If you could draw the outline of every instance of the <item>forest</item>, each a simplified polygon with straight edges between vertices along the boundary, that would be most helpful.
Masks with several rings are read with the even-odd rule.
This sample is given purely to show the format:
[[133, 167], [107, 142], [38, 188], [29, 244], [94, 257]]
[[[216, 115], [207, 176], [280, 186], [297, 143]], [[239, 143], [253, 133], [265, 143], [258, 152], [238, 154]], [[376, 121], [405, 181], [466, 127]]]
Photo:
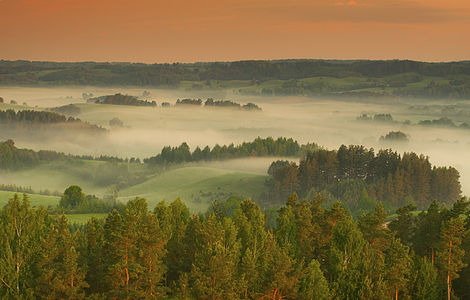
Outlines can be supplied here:
[[311, 96], [328, 95], [336, 97], [385, 98], [395, 97], [437, 99], [470, 99], [470, 65], [469, 61], [442, 63], [433, 63], [402, 60], [371, 61], [367, 60], [338, 61], [334, 60], [290, 60], [222, 62], [181, 64], [104, 63], [92, 62], [70, 63], [28, 61], [14, 61], [0, 60], [0, 82], [4, 85], [45, 85], [146, 86], [165, 88], [179, 88], [186, 82], [191, 82], [189, 89], [216, 88], [223, 89], [230, 85], [231, 81], [246, 81], [242, 85], [236, 86], [241, 94], [251, 94], [272, 96], [295, 95], [306, 95]]
[[[470, 217], [469, 204], [465, 199], [459, 200], [448, 208], [435, 202], [417, 216], [410, 213], [414, 208], [410, 205], [400, 208], [398, 218], [386, 223], [387, 213], [379, 204], [374, 211], [352, 219], [339, 201], [326, 208], [322, 207], [325, 199], [319, 194], [312, 198], [299, 198], [294, 192], [279, 211], [274, 229], [266, 224], [266, 216], [251, 199], [239, 200], [231, 214], [221, 205], [216, 203], [204, 214], [191, 214], [186, 206], [178, 199], [170, 203], [161, 202], [150, 211], [144, 198], [131, 199], [125, 206], [108, 214], [105, 219], [92, 219], [84, 226], [70, 226], [65, 215], [50, 216], [43, 207], [31, 208], [27, 196], [14, 196], [0, 212], [0, 247], [3, 254], [0, 258], [1, 298], [88, 299], [362, 299], [466, 299], [469, 295], [469, 245], [468, 222]], [[84, 196], [71, 191], [69, 198], [63, 198], [65, 204]]]
[[309, 152], [301, 158], [299, 164], [287, 161], [277, 161], [272, 163], [268, 171], [270, 177], [267, 182], [270, 188], [268, 197], [271, 202], [280, 202], [294, 192], [302, 196], [319, 192], [331, 202], [341, 199], [352, 212], [366, 210], [377, 201], [384, 203], [389, 208], [396, 208], [411, 203], [424, 210], [433, 200], [450, 205], [461, 198], [461, 188], [459, 180], [459, 173], [454, 167], [435, 167], [430, 164], [428, 157], [411, 152], [401, 155], [390, 150], [379, 150], [376, 155], [373, 149], [368, 149], [362, 146], [342, 146], [337, 150], [329, 150], [319, 149], [313, 152]]

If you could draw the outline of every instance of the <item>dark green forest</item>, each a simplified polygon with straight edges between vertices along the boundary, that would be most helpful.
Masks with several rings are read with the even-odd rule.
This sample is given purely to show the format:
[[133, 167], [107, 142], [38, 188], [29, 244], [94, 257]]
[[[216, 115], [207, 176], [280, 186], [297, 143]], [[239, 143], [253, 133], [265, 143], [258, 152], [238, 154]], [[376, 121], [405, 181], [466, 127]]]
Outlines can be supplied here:
[[376, 155], [373, 149], [352, 145], [348, 147], [343, 145], [337, 150], [330, 150], [320, 149], [308, 153], [302, 157], [298, 166], [295, 162], [281, 161], [273, 162], [268, 171], [270, 178], [267, 182], [270, 188], [270, 194], [268, 198], [270, 202], [281, 202], [291, 194], [295, 192], [303, 196], [320, 192], [324, 196], [332, 203], [341, 199], [352, 212], [370, 209], [375, 205], [375, 201], [380, 201], [393, 209], [411, 202], [422, 210], [435, 200], [450, 205], [461, 198], [461, 189], [458, 171], [452, 167], [436, 167], [431, 165], [427, 157], [413, 153], [405, 153], [401, 155], [390, 150], [379, 150]]
[[[312, 199], [299, 199], [294, 192], [280, 210], [274, 228], [267, 226], [266, 217], [252, 200], [239, 200], [235, 209], [230, 213], [221, 205], [214, 204], [205, 214], [191, 215], [187, 207], [178, 199], [170, 203], [161, 202], [152, 210], [148, 209], [145, 199], [139, 198], [129, 201], [123, 208], [109, 213], [105, 220], [91, 219], [85, 226], [70, 226], [65, 215], [50, 216], [43, 207], [31, 208], [26, 196], [15, 196], [0, 212], [0, 282], [0, 294], [3, 299], [43, 298], [48, 299], [190, 299], [442, 299], [465, 299], [469, 297], [469, 283], [470, 236], [468, 232], [469, 202], [460, 199], [449, 208], [434, 202], [418, 216], [411, 214], [413, 207], [407, 206], [400, 209], [398, 218], [386, 224], [387, 213], [380, 204], [371, 212], [362, 215], [355, 220], [349, 216], [344, 207], [338, 202], [328, 208], [323, 208], [324, 198], [319, 194]], [[71, 192], [72, 197], [83, 197]]]
[[[440, 99], [470, 99], [470, 62], [429, 63], [405, 60], [371, 61], [300, 60], [254, 61], [221, 62], [182, 64], [103, 63], [91, 62], [69, 63], [26, 61], [11, 61], [1, 60], [0, 65], [0, 84], [5, 85], [80, 85], [103, 86], [117, 85], [124, 86], [146, 86], [168, 88], [176, 88], [184, 82], [193, 82], [194, 88], [213, 87], [212, 81], [216, 81], [214, 88], [225, 88], [225, 82], [237, 80], [248, 81], [252, 89], [240, 89], [240, 93], [264, 95], [326, 95], [342, 97], [378, 98], [385, 97], [404, 97]], [[329, 79], [357, 78], [354, 83], [333, 84]], [[264, 86], [263, 81], [280, 80], [275, 86]], [[315, 80], [303, 80], [315, 77]]]

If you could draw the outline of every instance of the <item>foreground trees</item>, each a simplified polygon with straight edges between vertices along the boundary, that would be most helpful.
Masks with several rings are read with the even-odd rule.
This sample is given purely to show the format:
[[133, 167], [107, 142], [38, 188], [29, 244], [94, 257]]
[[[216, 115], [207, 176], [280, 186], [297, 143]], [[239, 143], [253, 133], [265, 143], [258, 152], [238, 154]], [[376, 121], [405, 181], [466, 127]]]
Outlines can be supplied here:
[[[294, 193], [280, 210], [275, 229], [267, 228], [265, 216], [252, 200], [241, 201], [232, 218], [227, 216], [223, 210], [190, 216], [188, 208], [178, 199], [171, 203], [160, 202], [153, 211], [149, 211], [145, 199], [137, 198], [128, 202], [120, 212], [115, 210], [104, 220], [92, 219], [85, 226], [71, 230], [64, 215], [52, 217], [43, 209], [30, 208], [27, 197], [14, 196], [0, 212], [0, 297], [18, 299], [40, 298], [55, 299], [162, 299], [172, 296], [182, 299], [429, 299], [453, 298], [465, 294], [468, 269], [469, 240], [468, 229], [469, 203], [461, 199], [450, 210], [433, 203], [428, 210], [416, 216], [409, 213], [409, 207], [401, 208], [399, 219], [413, 225], [407, 229], [394, 223], [384, 226], [387, 214], [379, 204], [374, 211], [363, 215], [355, 222], [338, 202], [330, 207], [323, 206], [325, 199], [319, 195], [312, 199], [301, 199]], [[432, 228], [430, 220], [438, 220], [440, 225]], [[405, 244], [398, 236], [406, 237]], [[452, 284], [460, 280], [455, 289]]]

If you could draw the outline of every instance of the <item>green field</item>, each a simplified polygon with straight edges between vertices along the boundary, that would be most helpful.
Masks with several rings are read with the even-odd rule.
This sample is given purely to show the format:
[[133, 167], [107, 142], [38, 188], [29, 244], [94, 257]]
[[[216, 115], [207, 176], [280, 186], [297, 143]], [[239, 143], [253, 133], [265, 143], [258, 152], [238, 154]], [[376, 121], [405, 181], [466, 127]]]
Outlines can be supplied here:
[[66, 216], [68, 220], [69, 224], [73, 224], [82, 225], [87, 223], [88, 221], [89, 220], [94, 217], [100, 219], [100, 218], [104, 218], [109, 214], [105, 213], [90, 213], [86, 214], [67, 214]]
[[70, 185], [80, 185], [86, 194], [101, 194], [106, 191], [106, 187], [95, 185], [92, 171], [101, 168], [106, 162], [85, 160], [77, 160], [75, 161], [59, 161], [40, 165], [36, 167], [13, 172], [0, 172], [0, 182], [4, 184], [13, 184], [20, 186], [31, 187], [34, 191], [46, 190], [62, 192]]
[[[55, 206], [59, 203], [60, 197], [35, 194], [26, 194], [28, 195], [31, 206], [36, 206], [37, 207], [43, 205], [44, 207], [51, 206]], [[22, 193], [19, 193], [7, 191], [0, 191], [0, 206], [4, 206], [15, 194], [18, 194], [22, 200]]]
[[222, 169], [203, 167], [187, 167], [166, 172], [161, 175], [157, 175], [142, 183], [120, 191], [120, 200], [124, 201], [137, 196], [146, 198], [151, 209], [161, 200], [171, 201], [179, 197], [185, 202], [191, 211], [196, 212], [201, 212], [206, 210], [212, 201], [217, 200], [224, 200], [231, 195], [238, 195], [255, 199], [265, 190], [264, 184], [266, 176], [253, 173], [236, 172], [226, 169]]

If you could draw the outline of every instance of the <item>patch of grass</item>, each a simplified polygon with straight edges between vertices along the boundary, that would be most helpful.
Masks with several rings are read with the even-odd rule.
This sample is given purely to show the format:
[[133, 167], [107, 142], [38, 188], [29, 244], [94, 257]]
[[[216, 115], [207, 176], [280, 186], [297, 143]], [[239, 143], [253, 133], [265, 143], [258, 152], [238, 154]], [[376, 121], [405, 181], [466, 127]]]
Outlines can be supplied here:
[[[42, 205], [45, 207], [51, 206], [54, 207], [59, 203], [60, 197], [35, 194], [27, 194], [29, 198], [30, 204], [33, 208], [34, 206], [38, 207]], [[22, 193], [19, 193], [7, 191], [0, 191], [0, 206], [3, 206], [2, 207], [8, 203], [9, 199], [13, 198], [15, 194], [19, 194], [21, 200], [23, 198]]]
[[69, 224], [75, 224], [82, 225], [87, 223], [90, 219], [94, 217], [100, 219], [100, 218], [104, 218], [109, 214], [105, 213], [90, 213], [88, 214], [66, 214]]
[[146, 198], [150, 209], [151, 209], [161, 200], [171, 201], [178, 197], [184, 201], [191, 211], [196, 212], [204, 212], [213, 200], [224, 200], [231, 195], [238, 195], [255, 199], [267, 188], [263, 185], [267, 176], [257, 174], [231, 171], [226, 169], [222, 169], [202, 167], [187, 167], [169, 171], [153, 177], [142, 183], [121, 191], [120, 201], [126, 201], [137, 196]]

